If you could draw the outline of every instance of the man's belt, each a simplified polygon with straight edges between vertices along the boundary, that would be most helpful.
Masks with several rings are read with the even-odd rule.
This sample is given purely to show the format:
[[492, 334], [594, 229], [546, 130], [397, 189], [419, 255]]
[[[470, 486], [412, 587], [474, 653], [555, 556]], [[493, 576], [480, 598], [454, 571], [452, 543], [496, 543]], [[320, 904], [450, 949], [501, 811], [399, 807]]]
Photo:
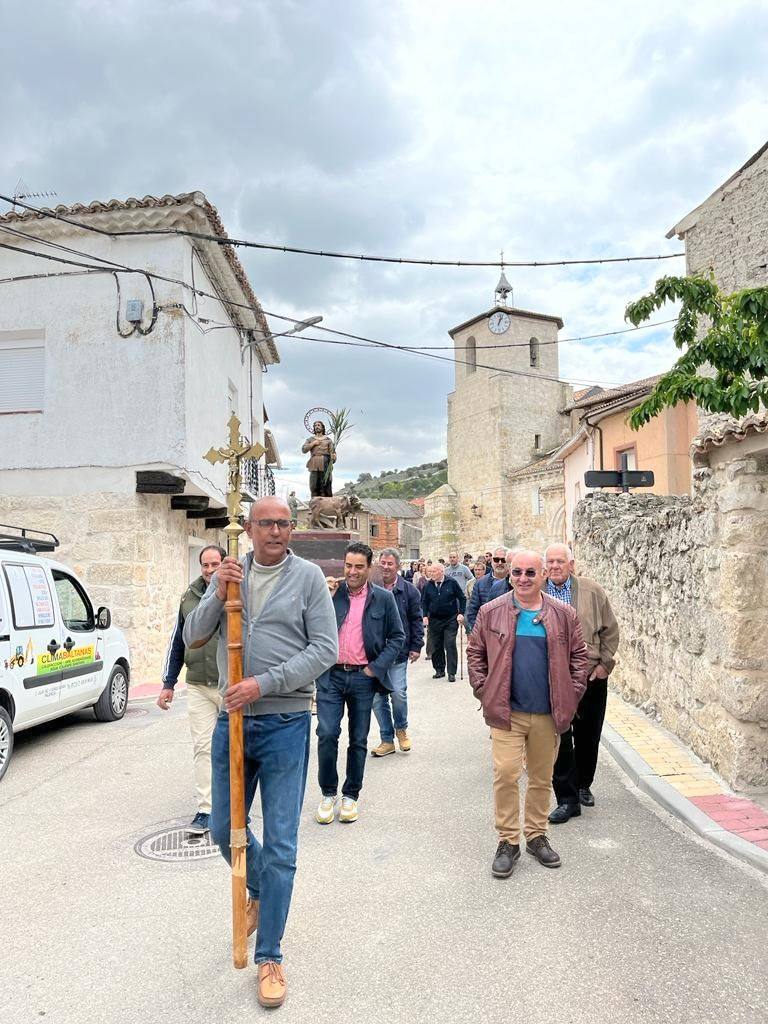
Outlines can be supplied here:
[[338, 663], [334, 665], [334, 668], [347, 672], [361, 671], [367, 667], [367, 664], [360, 664]]

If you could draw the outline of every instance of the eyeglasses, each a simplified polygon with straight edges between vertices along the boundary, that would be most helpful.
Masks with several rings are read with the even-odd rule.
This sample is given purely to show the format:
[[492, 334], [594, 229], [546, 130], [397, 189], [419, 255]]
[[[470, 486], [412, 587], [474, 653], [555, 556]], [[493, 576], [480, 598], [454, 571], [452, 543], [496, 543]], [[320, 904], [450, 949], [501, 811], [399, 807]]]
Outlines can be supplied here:
[[502, 564], [506, 562], [506, 558], [504, 557], [493, 557], [492, 561], [497, 564]]
[[275, 526], [282, 530], [288, 529], [291, 525], [291, 520], [287, 519], [278, 519], [270, 518], [251, 521], [260, 528], [267, 530]]
[[524, 575], [528, 578], [535, 578], [537, 574], [537, 569], [530, 568], [523, 570], [518, 568], [514, 568], [510, 570], [510, 575], [516, 578], [518, 578]]

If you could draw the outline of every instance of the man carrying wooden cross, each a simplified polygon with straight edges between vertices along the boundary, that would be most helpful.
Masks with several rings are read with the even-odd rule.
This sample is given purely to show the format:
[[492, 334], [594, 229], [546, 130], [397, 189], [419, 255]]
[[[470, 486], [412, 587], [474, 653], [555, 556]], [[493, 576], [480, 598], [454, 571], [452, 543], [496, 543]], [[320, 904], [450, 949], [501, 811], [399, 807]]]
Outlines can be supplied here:
[[[212, 745], [212, 837], [230, 863], [230, 774], [228, 714], [242, 709], [246, 809], [250, 808], [258, 786], [261, 792], [263, 843], [247, 828], [246, 866], [248, 934], [258, 929], [254, 958], [258, 968], [258, 999], [263, 1006], [280, 1006], [287, 995], [281, 948], [294, 882], [299, 821], [306, 781], [310, 739], [310, 706], [315, 679], [338, 660], [337, 622], [322, 570], [287, 549], [292, 527], [290, 509], [285, 502], [272, 496], [254, 501], [244, 528], [254, 547], [242, 560], [226, 557], [201, 601], [184, 622], [184, 642], [190, 647], [200, 646], [219, 627], [220, 640], [217, 654], [220, 690], [224, 693], [224, 708], [215, 727]], [[242, 607], [243, 678], [228, 682], [226, 591], [230, 581], [239, 585]]]

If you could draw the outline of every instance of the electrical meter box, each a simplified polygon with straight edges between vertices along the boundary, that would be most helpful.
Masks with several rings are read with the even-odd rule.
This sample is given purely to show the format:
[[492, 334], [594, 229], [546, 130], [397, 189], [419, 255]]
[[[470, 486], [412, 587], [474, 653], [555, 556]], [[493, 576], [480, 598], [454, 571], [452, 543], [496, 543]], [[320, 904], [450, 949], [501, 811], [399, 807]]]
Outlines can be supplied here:
[[134, 299], [129, 299], [126, 304], [126, 320], [130, 323], [140, 323], [143, 317], [143, 304], [142, 300]]

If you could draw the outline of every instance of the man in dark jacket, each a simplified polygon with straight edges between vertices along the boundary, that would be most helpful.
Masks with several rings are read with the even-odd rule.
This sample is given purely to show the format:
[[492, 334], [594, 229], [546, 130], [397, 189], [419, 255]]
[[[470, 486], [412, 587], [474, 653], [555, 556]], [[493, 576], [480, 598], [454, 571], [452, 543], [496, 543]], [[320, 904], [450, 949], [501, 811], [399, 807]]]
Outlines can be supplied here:
[[468, 665], [470, 682], [491, 732], [494, 773], [494, 805], [499, 842], [491, 870], [495, 877], [509, 877], [520, 854], [520, 824], [519, 781], [526, 758], [528, 780], [524, 829], [527, 851], [545, 867], [559, 868], [560, 857], [551, 847], [546, 835], [552, 773], [560, 734], [568, 730], [586, 685], [588, 654], [578, 617], [573, 609], [541, 592], [546, 580], [543, 556], [533, 551], [515, 551], [510, 571], [515, 591], [494, 600], [481, 607], [468, 645]]
[[395, 752], [395, 734], [401, 751], [406, 752], [411, 750], [411, 741], [408, 735], [407, 671], [408, 663], [417, 661], [423, 645], [423, 627], [420, 595], [416, 587], [398, 574], [400, 555], [396, 548], [387, 548], [379, 553], [379, 567], [382, 586], [391, 592], [395, 600], [405, 633], [405, 637], [401, 650], [388, 673], [385, 684], [387, 692], [378, 692], [374, 699], [373, 710], [379, 724], [381, 743], [370, 752], [376, 757], [382, 757]]
[[221, 701], [218, 689], [219, 676], [216, 657], [219, 635], [217, 630], [204, 647], [194, 649], [185, 647], [182, 634], [185, 620], [202, 598], [214, 573], [226, 555], [224, 549], [216, 545], [203, 547], [199, 555], [201, 575], [192, 582], [182, 597], [177, 618], [166, 655], [163, 673], [163, 687], [157, 699], [157, 706], [167, 711], [174, 697], [175, 688], [182, 665], [186, 665], [187, 699], [188, 716], [193, 745], [194, 777], [198, 811], [186, 831], [191, 835], [202, 835], [209, 830], [211, 807], [211, 746], [213, 732], [219, 712]]
[[359, 816], [358, 800], [363, 781], [373, 700], [377, 690], [388, 688], [388, 674], [403, 646], [405, 634], [393, 595], [387, 590], [369, 582], [373, 551], [368, 545], [356, 541], [347, 547], [344, 565], [344, 583], [329, 578], [338, 630], [339, 661], [317, 680], [318, 781], [323, 794], [315, 816], [319, 824], [329, 824], [334, 821], [338, 787], [338, 744], [345, 707], [348, 715], [348, 733], [347, 766], [339, 815], [340, 822], [355, 822]]
[[431, 580], [425, 585], [422, 595], [423, 622], [428, 629], [427, 653], [431, 657], [434, 670], [433, 678], [444, 678], [447, 664], [449, 682], [455, 680], [458, 663], [456, 640], [459, 625], [463, 623], [466, 600], [462, 587], [456, 580], [446, 578], [443, 565], [438, 561], [431, 566]]
[[491, 599], [491, 592], [495, 582], [506, 580], [508, 576], [509, 568], [507, 560], [507, 548], [499, 547], [492, 554], [492, 573], [487, 573], [474, 584], [467, 607], [466, 616], [466, 625], [469, 633], [473, 628], [479, 609]]

